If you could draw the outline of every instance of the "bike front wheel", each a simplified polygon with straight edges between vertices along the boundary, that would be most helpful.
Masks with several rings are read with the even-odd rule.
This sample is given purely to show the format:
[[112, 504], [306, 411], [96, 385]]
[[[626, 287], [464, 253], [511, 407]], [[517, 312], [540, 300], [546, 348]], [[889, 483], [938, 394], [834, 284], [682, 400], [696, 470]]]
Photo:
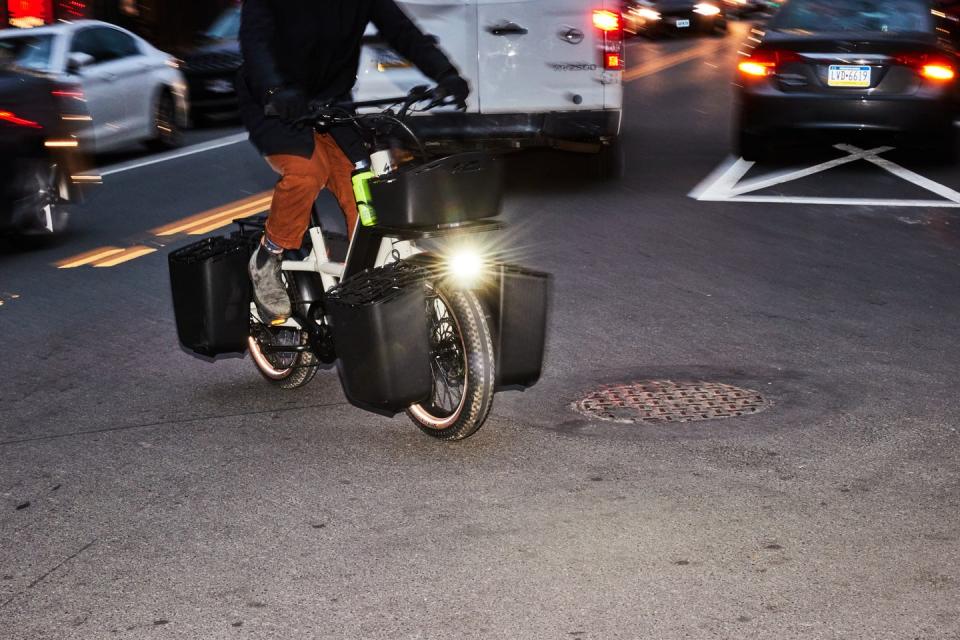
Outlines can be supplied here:
[[462, 440], [474, 434], [482, 427], [491, 409], [495, 390], [495, 356], [489, 323], [483, 307], [475, 293], [462, 290], [450, 291], [440, 287], [432, 287], [428, 293], [427, 318], [430, 333], [431, 363], [433, 387], [430, 399], [426, 402], [408, 407], [407, 414], [424, 433], [441, 440]]

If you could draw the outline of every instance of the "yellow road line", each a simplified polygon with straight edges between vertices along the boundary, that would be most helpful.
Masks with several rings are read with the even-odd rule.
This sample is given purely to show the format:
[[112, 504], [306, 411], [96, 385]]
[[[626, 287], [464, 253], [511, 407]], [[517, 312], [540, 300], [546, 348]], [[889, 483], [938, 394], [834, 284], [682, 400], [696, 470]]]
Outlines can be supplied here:
[[692, 49], [652, 60], [625, 72], [623, 77], [624, 83], [650, 76], [681, 64], [703, 57], [717, 53], [720, 49], [722, 43], [712, 43], [708, 45], [701, 45]]
[[201, 235], [226, 226], [238, 218], [249, 218], [270, 209], [270, 199], [268, 198], [266, 202], [255, 203], [247, 207], [226, 212], [203, 221], [200, 226], [194, 226], [187, 230], [190, 235], [195, 236]]
[[214, 218], [208, 220], [205, 226], [191, 228], [188, 232], [191, 235], [202, 235], [230, 224], [236, 219], [250, 217], [264, 212], [269, 209], [270, 204], [269, 199], [266, 203], [259, 206], [253, 206]]
[[126, 251], [118, 247], [101, 247], [96, 249], [65, 259], [55, 263], [59, 269], [66, 269], [79, 267]]
[[143, 246], [141, 245], [128, 248], [124, 250], [119, 254], [95, 262], [91, 265], [98, 268], [107, 267], [112, 267], [123, 263], [149, 254], [157, 251], [157, 248]]
[[152, 230], [151, 233], [160, 236], [174, 235], [209, 223], [216, 219], [221, 219], [229, 217], [244, 217], [239, 214], [253, 208], [262, 209], [269, 206], [272, 196], [272, 191], [267, 191], [226, 205], [197, 214]]

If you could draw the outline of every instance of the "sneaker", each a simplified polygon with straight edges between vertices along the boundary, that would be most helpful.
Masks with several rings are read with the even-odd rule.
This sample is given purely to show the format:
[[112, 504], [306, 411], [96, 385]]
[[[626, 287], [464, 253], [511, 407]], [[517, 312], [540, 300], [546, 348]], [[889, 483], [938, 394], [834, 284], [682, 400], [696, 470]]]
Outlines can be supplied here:
[[284, 283], [281, 276], [282, 255], [273, 254], [261, 245], [256, 250], [251, 257], [248, 268], [253, 290], [253, 297], [264, 323], [272, 325], [283, 324], [292, 314], [291, 303]]

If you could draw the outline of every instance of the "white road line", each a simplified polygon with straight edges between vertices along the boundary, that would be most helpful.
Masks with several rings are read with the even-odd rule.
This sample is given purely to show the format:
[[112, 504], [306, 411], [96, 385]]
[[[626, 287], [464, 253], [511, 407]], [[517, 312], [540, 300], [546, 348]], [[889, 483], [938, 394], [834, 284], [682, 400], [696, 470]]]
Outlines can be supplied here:
[[864, 158], [870, 162], [901, 178], [954, 202], [960, 204], [960, 193], [944, 185], [940, 184], [888, 160], [878, 157]]
[[944, 208], [960, 208], [960, 203], [946, 200], [914, 200], [880, 199], [836, 198], [814, 197], [764, 196], [752, 196], [746, 195], [729, 198], [728, 202], [756, 203], [791, 204], [830, 205], [847, 206], [886, 207], [921, 207]]
[[83, 175], [92, 175], [107, 176], [121, 173], [209, 151], [240, 143], [248, 139], [248, 134], [244, 133], [231, 135], [177, 150], [168, 152], [141, 160], [136, 160], [109, 166], [99, 170], [86, 171]]
[[[760, 177], [744, 183], [738, 184], [754, 165], [754, 163], [739, 159], [728, 158], [689, 193], [689, 197], [702, 201], [784, 204], [835, 205], [844, 206], [960, 208], [960, 193], [879, 156], [890, 151], [894, 147], [880, 147], [866, 151], [852, 145], [839, 144], [834, 147], [849, 155], [807, 168], [792, 170]], [[810, 197], [778, 195], [759, 196], [746, 194], [811, 176], [859, 160], [867, 161], [904, 180], [942, 197], [944, 200]]]
[[756, 163], [729, 156], [726, 160], [689, 193], [689, 197], [697, 200], [710, 201], [719, 199], [723, 200], [727, 198], [730, 191], [749, 171]]
[[777, 185], [811, 176], [850, 163], [867, 159], [875, 155], [893, 150], [893, 147], [879, 147], [868, 151], [860, 150], [855, 152], [844, 149], [849, 155], [816, 165], [808, 168], [797, 170], [792, 170], [748, 181], [731, 189], [732, 195], [740, 195], [769, 188]]

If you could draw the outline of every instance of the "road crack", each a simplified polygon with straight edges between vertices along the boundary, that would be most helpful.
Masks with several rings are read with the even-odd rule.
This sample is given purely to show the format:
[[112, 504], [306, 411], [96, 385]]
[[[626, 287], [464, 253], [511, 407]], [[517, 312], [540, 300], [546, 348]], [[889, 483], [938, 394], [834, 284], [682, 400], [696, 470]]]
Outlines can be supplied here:
[[19, 592], [14, 594], [0, 605], [0, 609], [4, 608], [14, 600], [45, 580], [49, 576], [69, 562], [76, 558], [90, 548], [98, 540], [94, 539], [88, 543], [29, 584], [26, 588]]

